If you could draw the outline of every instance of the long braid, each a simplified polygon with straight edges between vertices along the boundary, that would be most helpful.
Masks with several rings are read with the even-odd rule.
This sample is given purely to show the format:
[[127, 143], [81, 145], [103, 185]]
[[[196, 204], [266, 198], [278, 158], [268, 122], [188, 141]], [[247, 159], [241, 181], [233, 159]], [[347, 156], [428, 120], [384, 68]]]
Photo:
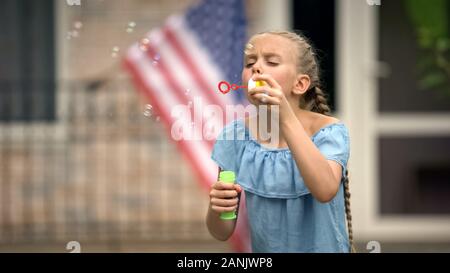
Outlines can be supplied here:
[[317, 86], [315, 86], [313, 90], [310, 91], [310, 93], [312, 93], [315, 95], [313, 108], [312, 107], [312, 111], [316, 112], [329, 116], [331, 111], [330, 112], [330, 108], [328, 105], [326, 96], [324, 92]]
[[349, 189], [349, 183], [348, 172], [347, 168], [345, 172], [344, 187], [345, 209], [347, 221], [347, 225], [348, 233], [350, 248], [350, 252], [354, 253], [356, 250], [354, 246], [353, 239], [352, 219], [350, 203], [350, 199], [351, 195]]

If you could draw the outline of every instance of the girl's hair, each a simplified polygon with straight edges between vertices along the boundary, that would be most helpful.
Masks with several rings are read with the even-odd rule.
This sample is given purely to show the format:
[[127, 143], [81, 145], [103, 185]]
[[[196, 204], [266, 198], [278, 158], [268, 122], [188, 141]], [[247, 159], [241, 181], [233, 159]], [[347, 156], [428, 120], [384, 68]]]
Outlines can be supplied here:
[[271, 34], [284, 37], [294, 42], [297, 47], [297, 72], [305, 74], [310, 77], [311, 83], [309, 90], [304, 95], [300, 97], [299, 106], [300, 108], [314, 112], [320, 113], [326, 115], [330, 115], [330, 107], [328, 106], [326, 94], [322, 91], [322, 87], [320, 79], [320, 69], [319, 64], [315, 50], [308, 39], [303, 35], [288, 31], [267, 31], [265, 32], [261, 32], [255, 35], [266, 34]]
[[[297, 72], [306, 74], [310, 77], [311, 83], [310, 89], [302, 96], [300, 97], [299, 106], [300, 108], [325, 115], [330, 115], [330, 107], [328, 106], [326, 94], [322, 90], [320, 78], [320, 67], [315, 50], [308, 39], [303, 34], [286, 31], [267, 31], [265, 32], [261, 32], [255, 35], [266, 34], [271, 34], [284, 37], [294, 42], [297, 47]], [[352, 218], [350, 206], [350, 195], [349, 186], [348, 171], [346, 170], [343, 184], [344, 184], [345, 209], [347, 221], [348, 234], [351, 252], [355, 252], [353, 241]]]
[[356, 250], [353, 241], [352, 219], [350, 204], [350, 199], [351, 195], [349, 189], [349, 188], [348, 170], [346, 168], [344, 182], [344, 191], [345, 209], [347, 221], [347, 225], [348, 233], [350, 248], [350, 252], [354, 253]]

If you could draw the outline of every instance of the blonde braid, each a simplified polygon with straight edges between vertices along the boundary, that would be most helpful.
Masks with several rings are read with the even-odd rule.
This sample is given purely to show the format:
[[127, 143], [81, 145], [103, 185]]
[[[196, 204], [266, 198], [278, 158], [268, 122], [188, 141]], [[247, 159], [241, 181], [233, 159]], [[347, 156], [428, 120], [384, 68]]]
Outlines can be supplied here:
[[330, 112], [330, 108], [328, 105], [326, 96], [324, 92], [317, 86], [315, 86], [313, 90], [312, 90], [308, 92], [314, 93], [315, 96], [314, 103], [312, 111], [323, 114], [329, 116], [331, 111]]
[[350, 199], [351, 195], [349, 189], [349, 185], [348, 170], [345, 171], [344, 188], [345, 209], [346, 214], [348, 234], [350, 247], [350, 252], [354, 253], [356, 250], [354, 246], [353, 239], [352, 218], [350, 204]]

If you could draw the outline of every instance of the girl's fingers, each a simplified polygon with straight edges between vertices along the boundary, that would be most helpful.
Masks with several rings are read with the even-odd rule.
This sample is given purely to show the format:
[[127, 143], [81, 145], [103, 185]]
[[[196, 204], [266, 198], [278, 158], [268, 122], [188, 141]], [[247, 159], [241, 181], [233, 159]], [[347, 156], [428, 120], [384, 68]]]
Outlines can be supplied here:
[[281, 91], [281, 87], [271, 75], [267, 74], [256, 74], [251, 78], [255, 81], [261, 80], [266, 82], [269, 86], [276, 89], [280, 89]]
[[249, 90], [248, 93], [250, 95], [260, 94], [264, 94], [272, 96], [275, 95], [272, 89], [271, 89], [266, 86], [262, 86], [260, 87], [256, 87]]
[[213, 184], [213, 188], [219, 190], [233, 190], [234, 188], [234, 184], [230, 183], [226, 183], [219, 181], [217, 181], [217, 182]]
[[232, 198], [237, 197], [238, 194], [236, 190], [232, 189], [234, 190], [212, 190], [210, 193], [210, 197], [223, 198]]
[[224, 212], [228, 212], [235, 211], [237, 209], [237, 205], [232, 207], [222, 207], [214, 205], [212, 205], [211, 208], [215, 211], [220, 213]]
[[280, 102], [277, 98], [269, 96], [265, 94], [255, 94], [254, 97], [259, 101], [264, 104], [277, 105], [281, 104], [280, 103]]
[[[263, 103], [267, 103], [269, 101], [267, 97], [275, 98], [275, 101], [280, 101], [280, 103], [283, 96], [283, 95], [281, 91], [274, 89], [268, 88], [265, 86], [261, 86], [263, 87], [256, 87], [248, 91], [250, 96], [255, 98], [259, 101]], [[273, 104], [280, 104], [278, 103], [270, 103]]]
[[236, 197], [237, 198], [227, 199], [212, 198], [210, 202], [211, 202], [212, 205], [214, 205], [222, 207], [229, 207], [236, 206], [238, 203], [238, 198]]

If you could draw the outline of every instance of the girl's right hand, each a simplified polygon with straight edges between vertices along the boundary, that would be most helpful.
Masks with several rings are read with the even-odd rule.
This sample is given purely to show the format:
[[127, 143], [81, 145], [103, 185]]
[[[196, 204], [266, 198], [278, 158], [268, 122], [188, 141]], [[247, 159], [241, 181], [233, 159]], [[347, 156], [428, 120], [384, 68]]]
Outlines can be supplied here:
[[210, 193], [210, 206], [212, 210], [218, 213], [226, 212], [230, 212], [236, 210], [238, 206], [238, 194], [242, 191], [241, 187], [237, 184], [226, 183], [218, 181], [212, 185]]

